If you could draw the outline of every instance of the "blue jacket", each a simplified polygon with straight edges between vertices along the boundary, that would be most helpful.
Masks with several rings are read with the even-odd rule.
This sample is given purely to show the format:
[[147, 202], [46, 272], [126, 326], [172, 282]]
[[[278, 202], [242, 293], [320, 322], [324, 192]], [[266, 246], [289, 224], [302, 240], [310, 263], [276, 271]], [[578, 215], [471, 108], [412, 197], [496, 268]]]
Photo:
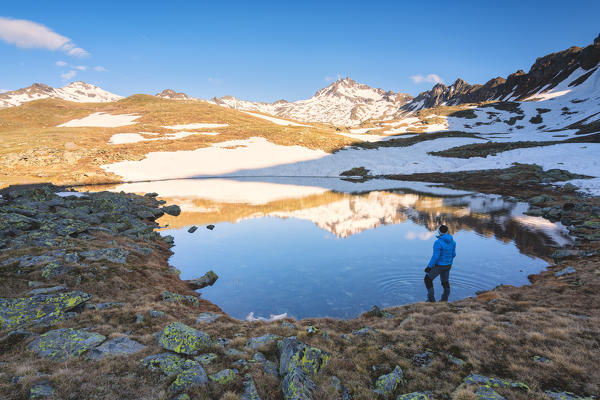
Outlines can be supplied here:
[[427, 267], [431, 268], [435, 265], [445, 266], [448, 265], [452, 265], [454, 257], [456, 256], [456, 244], [453, 238], [449, 233], [439, 235], [433, 246], [433, 255]]

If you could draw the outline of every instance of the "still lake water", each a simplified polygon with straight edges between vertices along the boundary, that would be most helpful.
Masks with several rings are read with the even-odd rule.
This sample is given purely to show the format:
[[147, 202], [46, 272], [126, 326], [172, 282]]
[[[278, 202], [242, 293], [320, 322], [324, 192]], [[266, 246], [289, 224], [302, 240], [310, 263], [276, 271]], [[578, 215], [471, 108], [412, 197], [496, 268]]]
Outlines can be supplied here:
[[[523, 285], [528, 283], [527, 276], [542, 271], [548, 264], [537, 256], [544, 255], [546, 244], [566, 244], [569, 239], [562, 227], [541, 218], [522, 215], [528, 205], [496, 196], [459, 192], [425, 185], [417, 188], [412, 184], [387, 181], [354, 185], [338, 180], [328, 182], [272, 180], [268, 182], [253, 182], [250, 178], [242, 180], [184, 180], [153, 183], [153, 190], [173, 203], [181, 205], [183, 213], [178, 217], [165, 217], [158, 222], [167, 226], [160, 234], [174, 236], [176, 245], [170, 263], [181, 271], [181, 279], [197, 278], [212, 268], [220, 277], [213, 286], [201, 289], [202, 297], [211, 301], [235, 318], [260, 317], [283, 314], [296, 318], [324, 317], [353, 318], [375, 305], [385, 307], [425, 300], [424, 269], [430, 258], [437, 226], [441, 223], [447, 224], [457, 243], [457, 255], [450, 275], [451, 289], [450, 301], [474, 295], [476, 291], [490, 289], [500, 284]], [[121, 185], [120, 190], [143, 191], [135, 184]], [[434, 283], [438, 300], [441, 293], [441, 285], [438, 277]], [[191, 225], [200, 226], [195, 233], [187, 233]], [[205, 229], [208, 224], [216, 225], [213, 230]]]

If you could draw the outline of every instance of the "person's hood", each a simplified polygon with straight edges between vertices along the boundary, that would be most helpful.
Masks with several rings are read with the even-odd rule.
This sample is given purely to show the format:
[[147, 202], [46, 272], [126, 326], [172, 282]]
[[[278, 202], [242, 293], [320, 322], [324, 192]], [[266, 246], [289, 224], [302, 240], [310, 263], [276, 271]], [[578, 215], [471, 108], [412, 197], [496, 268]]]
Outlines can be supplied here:
[[446, 233], [436, 236], [439, 237], [437, 238], [447, 243], [452, 243], [453, 239], [453, 238], [450, 234]]

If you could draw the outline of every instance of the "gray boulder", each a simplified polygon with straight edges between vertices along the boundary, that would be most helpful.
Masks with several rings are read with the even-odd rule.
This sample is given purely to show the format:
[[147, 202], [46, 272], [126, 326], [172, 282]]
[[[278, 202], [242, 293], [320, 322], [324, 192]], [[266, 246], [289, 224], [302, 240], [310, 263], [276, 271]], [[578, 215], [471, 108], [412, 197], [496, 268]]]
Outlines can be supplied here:
[[207, 286], [211, 286], [215, 283], [218, 278], [218, 276], [214, 271], [210, 270], [201, 277], [199, 278], [193, 279], [188, 281], [189, 284], [194, 290], [201, 289]]
[[272, 345], [282, 338], [281, 336], [269, 333], [262, 336], [250, 338], [246, 345], [246, 349], [256, 350], [263, 347], [267, 347]]
[[222, 316], [221, 314], [210, 312], [202, 312], [198, 317], [196, 321], [197, 325], [205, 323], [209, 323], [213, 322]]
[[39, 356], [51, 359], [55, 361], [62, 361], [80, 356], [84, 352], [101, 344], [106, 338], [102, 335], [98, 333], [68, 328], [49, 331], [33, 340], [28, 346], [30, 350], [36, 352]]
[[42, 398], [51, 397], [54, 395], [54, 389], [49, 381], [45, 380], [37, 383], [32, 386], [30, 390], [30, 396], [29, 394], [30, 399], [38, 399]]
[[403, 377], [403, 373], [402, 369], [397, 365], [394, 370], [390, 373], [385, 375], [380, 376], [377, 380], [375, 384], [375, 392], [380, 395], [386, 398], [390, 397], [402, 381]]
[[204, 369], [200, 363], [194, 361], [194, 364], [191, 364], [189, 368], [178, 374], [176, 378], [169, 387], [169, 391], [172, 393], [178, 393], [193, 387], [204, 386], [208, 383], [207, 375]]
[[198, 352], [211, 346], [212, 343], [209, 335], [204, 332], [195, 329], [179, 322], [175, 322], [166, 326], [160, 334], [158, 341], [159, 345], [168, 350], [183, 354], [194, 355], [198, 353]]
[[133, 354], [145, 349], [147, 347], [137, 342], [125, 337], [120, 337], [105, 342], [101, 345], [95, 348], [90, 350], [88, 356], [90, 359], [97, 360], [110, 356], [119, 356]]

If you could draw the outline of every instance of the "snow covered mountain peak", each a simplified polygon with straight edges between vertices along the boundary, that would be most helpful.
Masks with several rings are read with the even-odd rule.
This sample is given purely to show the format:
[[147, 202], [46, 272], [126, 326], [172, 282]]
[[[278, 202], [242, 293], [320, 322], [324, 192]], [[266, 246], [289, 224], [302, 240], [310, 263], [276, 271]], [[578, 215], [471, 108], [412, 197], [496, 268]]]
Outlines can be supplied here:
[[0, 94], [0, 108], [14, 107], [30, 101], [46, 98], [55, 98], [75, 102], [110, 102], [122, 99], [123, 97], [109, 92], [102, 89], [97, 86], [80, 81], [75, 81], [61, 88], [53, 88], [47, 84], [35, 83], [28, 87]]
[[396, 113], [400, 107], [413, 98], [408, 94], [389, 92], [363, 84], [359, 83], [347, 77], [339, 79], [328, 86], [316, 92], [314, 96], [309, 99], [292, 102], [281, 100], [273, 103], [253, 102], [241, 100], [228, 96], [212, 99], [211, 102], [229, 108], [248, 111], [258, 111], [280, 117], [293, 119], [308, 122], [322, 122], [348, 126], [355, 126], [369, 119], [383, 119]]
[[175, 92], [174, 90], [170, 89], [165, 89], [161, 92], [156, 94], [155, 96], [158, 97], [166, 99], [177, 100], [193, 100], [193, 98], [182, 92]]

